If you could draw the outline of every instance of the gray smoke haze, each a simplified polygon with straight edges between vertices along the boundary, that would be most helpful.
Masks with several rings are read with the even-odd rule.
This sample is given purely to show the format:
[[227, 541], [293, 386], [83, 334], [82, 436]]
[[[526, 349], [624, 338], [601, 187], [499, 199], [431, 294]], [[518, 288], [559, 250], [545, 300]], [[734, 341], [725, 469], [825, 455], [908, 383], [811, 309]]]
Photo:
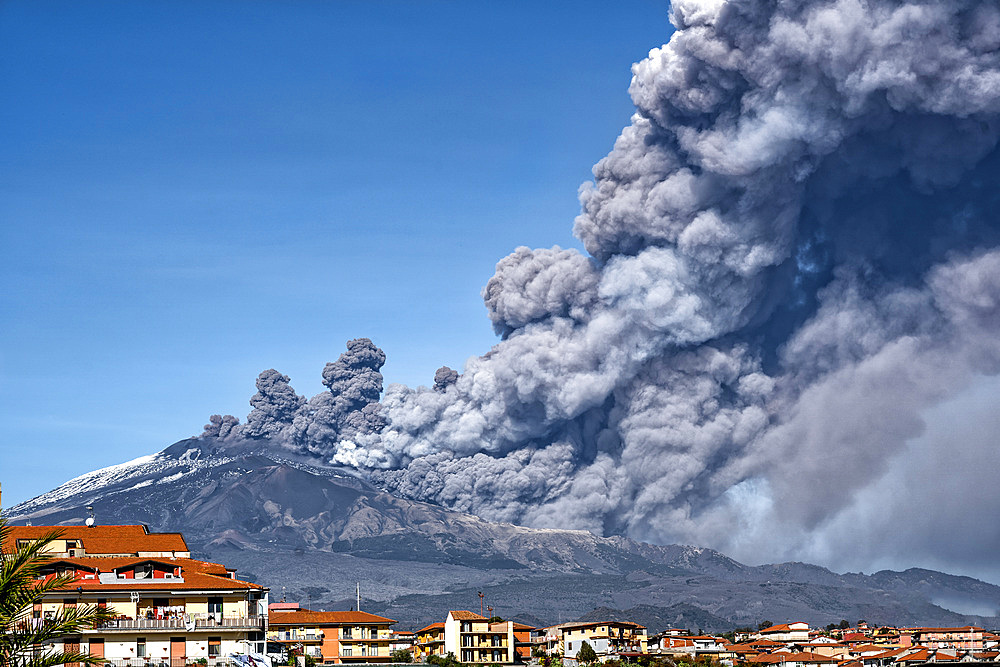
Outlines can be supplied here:
[[[282, 375], [262, 373], [243, 435], [286, 438], [333, 462], [356, 467], [391, 491], [497, 519], [542, 527], [571, 527], [659, 542], [679, 541], [717, 547], [743, 560], [812, 559], [834, 566], [917, 565], [942, 557], [908, 509], [948, 498], [931, 516], [938, 527], [979, 505], [997, 507], [997, 493], [954, 476], [949, 483], [900, 484], [899, 471], [927, 471], [920, 463], [955, 448], [954, 461], [995, 461], [996, 445], [989, 437], [947, 438], [932, 420], [955, 415], [954, 398], [987, 385], [1000, 370], [1000, 189], [1000, 8], [993, 2], [678, 0], [671, 6], [672, 38], [634, 67], [630, 91], [637, 112], [580, 192], [582, 211], [573, 229], [587, 251], [520, 248], [499, 262], [482, 295], [500, 341], [487, 355], [469, 359], [461, 375], [442, 374], [433, 388], [389, 385], [377, 413], [383, 354], [354, 348], [322, 374], [330, 391], [302, 406]], [[1000, 546], [1000, 528], [977, 530], [975, 543], [937, 564], [980, 573]], [[337, 415], [361, 413], [373, 411], [350, 427]], [[877, 545], [880, 552], [855, 548], [860, 541]]]

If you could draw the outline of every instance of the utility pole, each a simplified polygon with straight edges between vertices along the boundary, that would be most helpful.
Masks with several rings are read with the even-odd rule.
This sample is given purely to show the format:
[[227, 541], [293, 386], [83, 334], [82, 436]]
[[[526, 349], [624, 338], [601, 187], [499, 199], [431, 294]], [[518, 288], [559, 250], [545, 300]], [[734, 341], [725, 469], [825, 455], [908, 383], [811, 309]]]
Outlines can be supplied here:
[[360, 605], [360, 582], [357, 582], [357, 611], [361, 612]]
[[478, 594], [479, 597], [481, 602], [481, 612], [480, 616], [483, 616], [484, 608], [483, 610], [484, 600], [484, 593], [481, 591], [479, 591]]

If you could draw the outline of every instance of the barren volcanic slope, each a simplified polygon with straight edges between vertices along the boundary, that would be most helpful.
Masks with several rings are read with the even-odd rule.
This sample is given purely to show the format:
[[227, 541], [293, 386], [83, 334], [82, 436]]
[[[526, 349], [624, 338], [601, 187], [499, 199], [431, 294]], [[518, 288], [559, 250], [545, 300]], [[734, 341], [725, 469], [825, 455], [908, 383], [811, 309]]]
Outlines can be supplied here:
[[972, 579], [923, 570], [842, 575], [800, 562], [750, 567], [709, 549], [673, 545], [655, 546], [619, 537], [598, 537], [583, 531], [541, 530], [491, 522], [437, 506], [398, 498], [334, 469], [323, 469], [278, 455], [261, 445], [189, 439], [177, 443], [158, 454], [85, 475], [8, 511], [15, 523], [70, 524], [83, 522], [91, 504], [100, 523], [145, 523], [155, 530], [182, 530], [197, 555], [239, 568], [242, 576], [270, 586], [274, 598], [282, 596], [321, 608], [346, 608], [353, 603], [354, 582], [360, 582], [366, 610], [396, 618], [404, 629], [441, 619], [449, 609], [475, 607], [481, 589], [499, 614], [536, 623], [575, 619], [596, 610], [599, 615], [629, 617], [656, 629], [670, 625], [715, 631], [766, 620], [801, 619], [818, 625], [845, 619], [898, 624], [977, 624], [999, 628], [1000, 588]]

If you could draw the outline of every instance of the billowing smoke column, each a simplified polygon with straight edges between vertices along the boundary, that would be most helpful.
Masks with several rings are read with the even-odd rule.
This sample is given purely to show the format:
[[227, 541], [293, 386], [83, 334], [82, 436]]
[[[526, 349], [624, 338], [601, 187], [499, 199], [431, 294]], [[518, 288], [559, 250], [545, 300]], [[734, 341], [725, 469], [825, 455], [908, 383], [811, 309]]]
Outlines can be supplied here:
[[242, 427], [234, 416], [213, 415], [201, 436], [234, 439], [265, 439], [282, 444], [292, 449], [321, 456], [356, 437], [381, 431], [386, 426], [379, 400], [383, 387], [383, 377], [379, 371], [386, 361], [385, 353], [365, 337], [348, 341], [347, 350], [334, 362], [328, 363], [322, 372], [323, 384], [329, 389], [307, 400], [296, 393], [290, 384], [290, 378], [273, 369], [263, 370], [256, 382], [258, 392], [249, 400], [253, 408]]
[[[500, 341], [486, 356], [470, 359], [460, 376], [439, 371], [433, 388], [388, 387], [380, 416], [351, 431], [311, 402], [310, 419], [351, 432], [349, 441], [296, 425], [302, 410], [282, 375], [262, 377], [254, 408], [289, 436], [338, 463], [354, 465], [392, 491], [501, 520], [706, 544], [752, 560], [790, 555], [846, 562], [839, 543], [859, 529], [884, 534], [900, 516], [877, 519], [869, 504], [904, 507], [884, 494], [912, 494], [898, 478], [934, 450], [927, 418], [946, 419], [954, 397], [983, 390], [1000, 369], [1000, 270], [998, 184], [1000, 172], [1000, 10], [994, 2], [677, 0], [671, 8], [674, 36], [634, 67], [630, 91], [637, 112], [581, 192], [582, 208], [574, 229], [590, 256], [572, 250], [519, 248], [501, 262], [482, 293]], [[966, 566], [975, 567], [1000, 547], [1000, 535], [969, 529]], [[962, 440], [969, 460], [997, 455], [992, 439], [979, 431]], [[938, 536], [911, 518], [905, 547], [915, 554]], [[958, 535], [969, 520], [959, 497], [949, 515]], [[978, 502], [978, 516], [1000, 510], [1000, 497], [993, 493]], [[246, 432], [271, 437], [251, 412]], [[373, 382], [356, 395], [376, 406]], [[345, 394], [331, 378], [329, 405]], [[365, 361], [374, 372], [385, 357]]]

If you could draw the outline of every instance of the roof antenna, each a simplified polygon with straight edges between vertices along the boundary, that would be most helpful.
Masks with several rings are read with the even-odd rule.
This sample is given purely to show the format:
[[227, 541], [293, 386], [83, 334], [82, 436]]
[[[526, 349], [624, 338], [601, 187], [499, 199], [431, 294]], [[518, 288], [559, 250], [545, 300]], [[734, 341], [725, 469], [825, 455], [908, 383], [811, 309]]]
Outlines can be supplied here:
[[92, 505], [88, 505], [87, 508], [90, 516], [86, 519], [85, 524], [88, 528], [92, 528], [95, 524], [95, 518], [94, 509]]
[[360, 582], [357, 582], [357, 611], [361, 612], [360, 605]]

